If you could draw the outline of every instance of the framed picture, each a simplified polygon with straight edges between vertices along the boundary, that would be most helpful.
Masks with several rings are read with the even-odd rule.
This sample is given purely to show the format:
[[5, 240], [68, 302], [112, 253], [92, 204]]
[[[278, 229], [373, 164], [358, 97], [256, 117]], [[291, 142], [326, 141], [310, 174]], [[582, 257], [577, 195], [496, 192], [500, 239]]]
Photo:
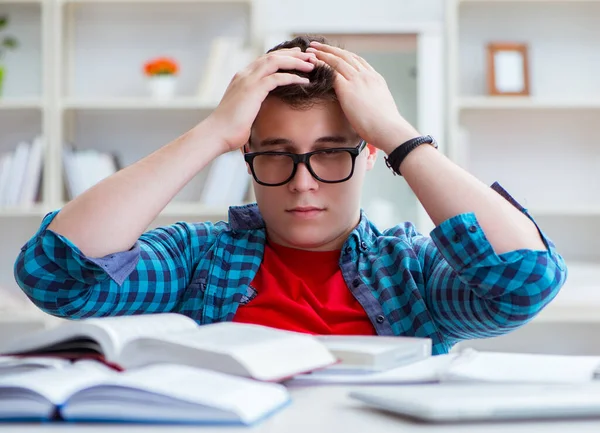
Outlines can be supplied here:
[[528, 58], [528, 49], [526, 44], [518, 43], [490, 43], [487, 48], [488, 54], [488, 93], [491, 95], [530, 95]]

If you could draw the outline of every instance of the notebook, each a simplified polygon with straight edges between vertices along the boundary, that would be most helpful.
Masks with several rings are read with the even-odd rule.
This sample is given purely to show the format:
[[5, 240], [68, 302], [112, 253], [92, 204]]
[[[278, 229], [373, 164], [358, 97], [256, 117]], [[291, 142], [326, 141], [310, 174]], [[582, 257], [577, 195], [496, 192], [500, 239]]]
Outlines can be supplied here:
[[80, 361], [68, 368], [44, 370], [0, 377], [0, 421], [44, 421], [59, 420], [89, 422], [116, 422], [202, 424], [232, 424], [251, 425], [263, 419], [286, 405], [290, 401], [288, 391], [280, 384], [266, 383], [188, 366], [165, 364], [151, 366], [120, 373], [94, 361]]

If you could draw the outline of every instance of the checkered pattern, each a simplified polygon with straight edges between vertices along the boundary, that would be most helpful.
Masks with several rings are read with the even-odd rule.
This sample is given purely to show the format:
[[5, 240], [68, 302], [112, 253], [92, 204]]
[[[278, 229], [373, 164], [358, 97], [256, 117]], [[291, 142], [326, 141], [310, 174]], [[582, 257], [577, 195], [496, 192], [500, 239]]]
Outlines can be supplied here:
[[[341, 251], [340, 266], [346, 283], [368, 314], [379, 335], [406, 335], [432, 338], [434, 354], [446, 353], [459, 340], [496, 336], [513, 330], [530, 320], [555, 296], [567, 277], [566, 265], [550, 240], [540, 231], [548, 251], [519, 250], [497, 256], [472, 213], [459, 215], [440, 224], [429, 237], [419, 234], [409, 222], [382, 233], [370, 223], [363, 212], [359, 224], [346, 241]], [[15, 263], [15, 276], [19, 285], [35, 304], [48, 313], [75, 319], [94, 316], [125, 315], [174, 311], [191, 317], [201, 324], [232, 320], [237, 308], [248, 297], [248, 287], [260, 267], [266, 238], [264, 223], [255, 204], [230, 208], [229, 223], [180, 223], [146, 232], [131, 250], [96, 259], [87, 257], [67, 239], [47, 229], [57, 212], [47, 215], [38, 231], [22, 249]], [[527, 214], [499, 185], [494, 183], [493, 188]]]

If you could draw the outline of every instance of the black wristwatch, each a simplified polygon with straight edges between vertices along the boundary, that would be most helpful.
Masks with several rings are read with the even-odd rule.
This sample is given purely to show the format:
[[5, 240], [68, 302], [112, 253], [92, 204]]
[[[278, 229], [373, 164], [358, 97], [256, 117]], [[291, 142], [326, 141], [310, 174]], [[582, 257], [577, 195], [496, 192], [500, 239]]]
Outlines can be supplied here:
[[395, 175], [402, 175], [399, 168], [403, 161], [409, 153], [422, 144], [429, 144], [437, 149], [438, 145], [435, 139], [431, 135], [416, 137], [400, 145], [390, 153], [388, 157], [384, 158], [387, 167], [391, 169]]

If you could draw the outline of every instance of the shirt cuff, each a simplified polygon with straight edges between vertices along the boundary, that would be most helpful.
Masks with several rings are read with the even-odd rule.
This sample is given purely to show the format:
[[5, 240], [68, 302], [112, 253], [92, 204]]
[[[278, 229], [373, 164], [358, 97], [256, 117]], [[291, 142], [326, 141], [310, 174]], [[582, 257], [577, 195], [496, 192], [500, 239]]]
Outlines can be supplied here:
[[[39, 238], [44, 252], [49, 259], [75, 278], [93, 273], [95, 278], [99, 280], [108, 276], [120, 286], [135, 268], [140, 258], [140, 246], [138, 241], [129, 251], [118, 252], [99, 258], [89, 257], [82, 253], [80, 249], [67, 238], [47, 228], [59, 211], [54, 211], [45, 217], [38, 232], [30, 242], [34, 242]], [[28, 248], [27, 244], [22, 248]]]
[[[500, 265], [519, 260], [523, 256], [517, 252], [512, 252], [500, 255], [496, 254], [492, 246], [478, 222], [474, 213], [464, 213], [453, 217], [441, 223], [431, 233], [431, 237], [442, 255], [457, 272], [469, 267], [484, 267]], [[517, 202], [507, 191], [496, 182], [491, 187], [516, 208], [527, 216], [536, 226], [544, 244], [550, 252], [554, 254], [554, 246], [540, 229], [524, 207]]]

